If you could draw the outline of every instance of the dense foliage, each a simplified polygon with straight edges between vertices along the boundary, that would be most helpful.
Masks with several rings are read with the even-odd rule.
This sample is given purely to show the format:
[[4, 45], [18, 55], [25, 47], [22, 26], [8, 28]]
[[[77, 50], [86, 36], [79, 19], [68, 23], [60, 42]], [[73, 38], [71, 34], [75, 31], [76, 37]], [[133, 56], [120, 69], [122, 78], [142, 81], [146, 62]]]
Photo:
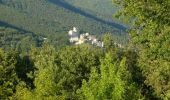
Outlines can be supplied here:
[[[104, 46], [103, 48], [96, 47], [88, 44], [65, 46], [59, 49], [57, 49], [47, 41], [36, 41], [40, 38], [32, 33], [22, 34], [14, 29], [2, 28], [0, 30], [1, 45], [0, 56], [0, 99], [23, 100], [169, 100], [170, 98], [170, 25], [170, 21], [169, 17], [170, 11], [170, 0], [114, 0], [115, 4], [118, 4], [122, 9], [118, 14], [122, 19], [122, 16], [132, 23], [131, 29], [129, 31], [131, 39], [129, 45], [120, 47], [115, 44], [115, 37], [111, 34], [107, 34], [103, 36]], [[28, 48], [28, 52], [21, 55], [22, 49], [13, 49], [19, 47], [24, 49]], [[30, 47], [25, 40], [25, 37], [29, 41], [35, 41], [32, 43], [34, 47]], [[13, 44], [14, 48], [8, 47], [6, 46]], [[24, 47], [20, 47], [21, 44], [26, 46]], [[39, 47], [36, 46], [40, 43]]]
[[[1, 61], [3, 67], [2, 68], [1, 73], [6, 72], [5, 70], [11, 69], [6, 78], [9, 80], [11, 79], [13, 80], [9, 82], [16, 82], [9, 85], [11, 85], [9, 93], [2, 94], [1, 99], [5, 98], [20, 99], [25, 99], [27, 100], [35, 98], [36, 99], [78, 99], [80, 98], [85, 99], [89, 99], [89, 100], [98, 98], [109, 99], [113, 99], [115, 98], [120, 99], [127, 98], [133, 96], [133, 98], [141, 98], [140, 90], [137, 88], [137, 84], [133, 82], [131, 74], [126, 65], [127, 61], [125, 55], [123, 58], [122, 51], [120, 55], [120, 51], [115, 49], [115, 47], [112, 47], [112, 52], [105, 53], [104, 49], [98, 48], [88, 45], [75, 46], [65, 47], [60, 50], [55, 50], [54, 47], [45, 44], [40, 48], [32, 48], [29, 54], [23, 57], [19, 56], [19, 54], [14, 52], [15, 55], [10, 55], [2, 51], [1, 54], [3, 59]], [[6, 87], [7, 82], [1, 78], [1, 91], [6, 91]], [[6, 61], [10, 61], [12, 64], [7, 65], [3, 65], [3, 62], [6, 63]], [[14, 64], [9, 60], [14, 59]], [[136, 95], [132, 94], [135, 90]], [[3, 56], [8, 56], [8, 59], [7, 59]]]
[[43, 42], [43, 38], [41, 37], [36, 36], [35, 34], [29, 33], [21, 32], [15, 29], [11, 28], [0, 27], [0, 47], [6, 50], [17, 50], [21, 53], [22, 51], [23, 53], [29, 51], [32, 44], [32, 46], [37, 46], [39, 46], [37, 47], [41, 46], [42, 42]]
[[153, 88], [154, 93], [152, 95], [156, 96], [159, 98], [166, 99], [170, 99], [170, 38], [170, 17], [169, 19], [170, 13], [170, 9], [169, 11], [170, 5], [170, 0], [139, 0], [126, 0], [120, 1], [118, 0], [114, 0], [117, 4], [121, 5], [124, 9], [118, 13], [123, 16], [125, 16], [129, 20], [133, 18], [134, 18], [133, 23], [132, 30], [130, 31], [132, 40], [132, 44], [134, 44], [139, 54], [138, 65], [142, 71], [143, 75], [145, 78], [145, 84], [149, 87]]

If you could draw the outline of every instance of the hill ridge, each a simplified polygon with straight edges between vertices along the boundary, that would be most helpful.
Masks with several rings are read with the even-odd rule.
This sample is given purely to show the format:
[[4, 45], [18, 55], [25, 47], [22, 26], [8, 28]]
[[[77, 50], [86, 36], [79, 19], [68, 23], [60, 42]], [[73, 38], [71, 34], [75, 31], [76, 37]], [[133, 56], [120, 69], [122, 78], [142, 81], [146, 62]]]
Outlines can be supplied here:
[[56, 0], [58, 1], [54, 0], [47, 0], [55, 4], [64, 8], [73, 12], [84, 16], [92, 19], [102, 23], [105, 24], [112, 26], [120, 30], [121, 30], [125, 31], [126, 29], [126, 27], [120, 24], [113, 22], [106, 21], [102, 19], [92, 15], [93, 14], [90, 14], [82, 10], [77, 8], [72, 5], [71, 5], [65, 1], [61, 0]]

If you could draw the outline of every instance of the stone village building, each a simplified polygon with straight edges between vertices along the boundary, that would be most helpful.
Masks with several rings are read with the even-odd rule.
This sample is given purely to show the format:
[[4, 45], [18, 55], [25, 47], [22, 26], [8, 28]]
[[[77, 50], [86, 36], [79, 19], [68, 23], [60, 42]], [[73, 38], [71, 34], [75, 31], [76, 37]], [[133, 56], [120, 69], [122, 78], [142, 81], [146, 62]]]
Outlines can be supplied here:
[[100, 47], [104, 47], [104, 43], [102, 41], [98, 41], [98, 39], [97, 38], [93, 36], [88, 33], [81, 34], [80, 35], [78, 29], [76, 27], [72, 27], [74, 28], [68, 32], [69, 38], [70, 36], [69, 42], [70, 40], [70, 43], [77, 45], [79, 45], [85, 43], [91, 43], [89, 44], [94, 45]]

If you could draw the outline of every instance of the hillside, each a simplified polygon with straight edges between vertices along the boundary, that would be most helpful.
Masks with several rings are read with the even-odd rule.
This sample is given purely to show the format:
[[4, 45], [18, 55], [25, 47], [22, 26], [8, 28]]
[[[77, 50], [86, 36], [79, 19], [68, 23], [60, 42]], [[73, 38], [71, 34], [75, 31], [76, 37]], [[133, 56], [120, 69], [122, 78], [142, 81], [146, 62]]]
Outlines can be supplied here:
[[29, 51], [31, 46], [35, 46], [37, 47], [41, 46], [42, 41], [43, 43], [42, 39], [41, 39], [37, 36], [35, 34], [29, 33], [25, 31], [22, 30], [18, 31], [20, 29], [14, 28], [11, 27], [11, 28], [0, 27], [0, 48], [2, 48], [7, 51], [14, 50], [18, 50], [20, 53], [24, 53], [25, 51]]
[[[74, 26], [78, 27], [79, 28], [81, 32], [89, 32], [92, 34], [102, 34], [108, 32], [114, 33], [116, 37], [121, 38], [120, 30], [124, 30], [126, 28], [125, 27], [116, 23], [109, 22], [90, 14], [86, 13], [77, 13], [74, 11], [60, 5], [45, 0], [10, 0], [12, 1], [5, 0], [1, 0], [0, 9], [1, 17], [0, 15], [0, 20], [1, 22], [9, 24], [13, 26], [19, 27], [19, 28], [39, 35], [40, 36], [47, 37], [52, 44], [58, 45], [63, 44], [67, 44], [67, 31], [73, 27]], [[62, 2], [59, 0], [57, 0], [58, 3]]]
[[105, 20], [114, 21], [118, 21], [115, 19], [113, 20], [113, 14], [118, 10], [120, 9], [115, 5], [113, 4], [112, 0], [82, 0], [84, 1], [80, 0], [64, 0], [67, 2], [72, 5], [76, 6], [77, 8], [82, 9], [82, 10], [92, 14], [96, 16]]

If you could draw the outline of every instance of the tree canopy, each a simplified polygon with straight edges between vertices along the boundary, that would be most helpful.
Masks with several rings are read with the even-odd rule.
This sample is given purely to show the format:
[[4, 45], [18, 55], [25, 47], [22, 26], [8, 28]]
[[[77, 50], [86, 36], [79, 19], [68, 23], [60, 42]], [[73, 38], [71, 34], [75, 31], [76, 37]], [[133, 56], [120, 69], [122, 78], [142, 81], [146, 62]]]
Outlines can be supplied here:
[[[51, 45], [47, 42], [40, 41], [32, 43], [28, 41], [34, 39], [33, 33], [26, 37], [22, 34], [17, 33], [17, 31], [9, 29], [3, 28], [0, 29], [0, 43], [3, 44], [0, 50], [0, 99], [23, 100], [96, 100], [170, 100], [170, 25], [170, 21], [169, 17], [170, 11], [170, 0], [113, 0], [115, 4], [119, 5], [122, 9], [118, 13], [118, 17], [125, 19], [131, 23], [130, 29], [128, 30], [130, 38], [128, 45], [120, 47], [115, 44], [117, 44], [114, 36], [110, 34], [106, 34], [103, 36], [104, 46], [103, 48], [98, 47], [88, 44], [64, 46], [56, 49], [57, 46]], [[11, 42], [21, 49], [8, 48]], [[18, 41], [23, 41], [16, 37], [18, 36], [29, 42], [20, 43], [23, 45], [18, 44]], [[23, 53], [21, 51], [25, 48], [27, 52]], [[38, 46], [35, 46], [37, 42], [42, 44]], [[33, 44], [30, 48], [28, 43]]]

